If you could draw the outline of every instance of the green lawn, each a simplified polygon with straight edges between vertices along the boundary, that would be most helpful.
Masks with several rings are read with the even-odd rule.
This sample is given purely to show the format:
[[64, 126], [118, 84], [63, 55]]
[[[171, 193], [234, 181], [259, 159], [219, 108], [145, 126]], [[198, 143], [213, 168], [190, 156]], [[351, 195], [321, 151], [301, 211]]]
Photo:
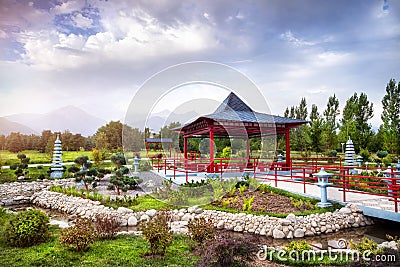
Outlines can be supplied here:
[[[52, 159], [52, 155], [44, 153], [39, 152], [34, 150], [26, 150], [19, 153], [27, 154], [25, 155], [30, 158], [30, 164], [42, 164], [51, 163]], [[9, 151], [0, 150], [0, 159], [3, 165], [11, 165], [20, 162], [17, 156], [18, 153], [9, 152]], [[74, 161], [76, 157], [83, 156], [88, 156], [92, 160], [92, 151], [64, 151], [62, 156], [64, 162], [69, 162]]]
[[176, 235], [172, 246], [168, 248], [165, 257], [146, 258], [141, 256], [149, 250], [149, 245], [143, 238], [129, 235], [124, 235], [118, 236], [115, 240], [97, 241], [89, 247], [88, 251], [84, 252], [78, 252], [72, 251], [58, 243], [59, 231], [57, 228], [53, 228], [53, 235], [50, 240], [43, 244], [26, 248], [14, 248], [0, 243], [0, 266], [11, 266], [16, 267], [21, 266], [44, 266], [48, 267], [77, 266], [84, 266], [88, 267], [93, 266], [154, 266], [193, 266], [198, 257], [191, 255], [186, 236]]

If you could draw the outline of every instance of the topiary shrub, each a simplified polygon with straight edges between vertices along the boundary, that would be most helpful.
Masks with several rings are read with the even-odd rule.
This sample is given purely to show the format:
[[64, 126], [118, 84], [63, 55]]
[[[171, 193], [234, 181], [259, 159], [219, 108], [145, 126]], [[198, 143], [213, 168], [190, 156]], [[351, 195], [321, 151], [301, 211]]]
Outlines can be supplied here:
[[96, 237], [96, 233], [94, 228], [90, 219], [84, 218], [78, 218], [73, 226], [69, 227], [60, 231], [60, 235], [59, 242], [67, 247], [76, 251], [86, 251], [89, 245], [93, 243]]
[[171, 244], [173, 240], [173, 234], [169, 225], [167, 224], [170, 220], [170, 216], [164, 211], [159, 211], [157, 215], [147, 222], [143, 221], [140, 223], [139, 228], [142, 232], [144, 239], [149, 242], [150, 248], [149, 255], [165, 255], [166, 250]]
[[16, 216], [11, 218], [6, 226], [5, 231], [5, 238], [7, 243], [12, 246], [21, 247], [26, 247], [41, 243], [45, 241], [49, 236], [49, 219], [48, 215], [38, 210], [33, 209], [18, 213]]
[[191, 240], [195, 241], [200, 244], [203, 244], [204, 241], [211, 240], [215, 238], [215, 233], [216, 231], [213, 225], [212, 221], [208, 221], [204, 218], [200, 217], [202, 218], [196, 218], [188, 223], [188, 235]]
[[381, 157], [381, 159], [386, 157], [388, 154], [388, 152], [384, 150], [379, 150], [381, 151], [377, 151], [376, 154], [380, 159]]

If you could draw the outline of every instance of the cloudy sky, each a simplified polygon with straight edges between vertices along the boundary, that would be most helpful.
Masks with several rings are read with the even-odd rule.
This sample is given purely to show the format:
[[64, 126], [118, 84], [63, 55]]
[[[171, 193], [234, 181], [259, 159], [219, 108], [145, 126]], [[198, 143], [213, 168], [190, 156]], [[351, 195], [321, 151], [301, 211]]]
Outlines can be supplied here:
[[74, 105], [92, 114], [107, 120], [115, 120], [123, 118], [135, 91], [152, 75], [172, 65], [190, 61], [210, 61], [222, 63], [237, 69], [254, 81], [265, 96], [273, 114], [282, 114], [287, 106], [297, 105], [302, 97], [306, 97], [309, 107], [314, 103], [321, 109], [325, 108], [328, 97], [335, 93], [338, 97], [342, 108], [349, 97], [355, 92], [366, 92], [374, 103], [375, 117], [370, 123], [380, 125], [381, 102], [386, 84], [391, 77], [400, 80], [400, 1], [388, 0], [355, 1], [341, 0], [313, 1], [309, 0], [287, 1], [220, 1], [142, 0], [78, 0], [46, 1], [0, 0], [0, 116], [18, 113], [43, 113], [68, 105]]

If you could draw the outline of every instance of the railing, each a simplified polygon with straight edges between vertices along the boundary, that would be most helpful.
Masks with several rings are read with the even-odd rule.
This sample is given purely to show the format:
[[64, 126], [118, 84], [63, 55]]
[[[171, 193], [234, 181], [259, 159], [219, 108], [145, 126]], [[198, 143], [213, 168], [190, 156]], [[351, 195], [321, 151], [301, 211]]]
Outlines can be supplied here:
[[[292, 161], [291, 167], [285, 162], [271, 162], [271, 160], [255, 158], [217, 158], [212, 162], [207, 158], [183, 159], [185, 158], [174, 157], [176, 158], [151, 158], [153, 168], [165, 174], [169, 171], [171, 178], [175, 179], [179, 174], [184, 174], [187, 182], [190, 174], [202, 172], [217, 174], [222, 176], [225, 173], [248, 172], [258, 179], [269, 180], [277, 186], [278, 182], [293, 183], [303, 184], [303, 193], [307, 194], [307, 185], [312, 184], [316, 185], [317, 179], [311, 175], [319, 171], [322, 165], [326, 171], [334, 173], [334, 175], [329, 181], [333, 187], [338, 188], [342, 194], [341, 201], [346, 202], [349, 193], [380, 196], [388, 198], [394, 205], [395, 212], [398, 212], [398, 204], [400, 200], [400, 172], [393, 171], [392, 169], [380, 170], [383, 177], [361, 175], [357, 174], [359, 170], [370, 172], [377, 171], [377, 168], [370, 167], [368, 168], [364, 167], [360, 168], [353, 166], [343, 166], [341, 161], [335, 165], [329, 165], [321, 160], [315, 161], [307, 161], [299, 162], [298, 158]], [[325, 161], [332, 158], [324, 158]]]

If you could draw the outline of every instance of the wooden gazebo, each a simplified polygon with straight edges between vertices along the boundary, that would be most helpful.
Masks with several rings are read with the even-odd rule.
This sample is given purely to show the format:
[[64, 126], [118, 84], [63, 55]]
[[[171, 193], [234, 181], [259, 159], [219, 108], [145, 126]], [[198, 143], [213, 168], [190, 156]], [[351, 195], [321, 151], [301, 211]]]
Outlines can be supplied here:
[[187, 149], [187, 142], [188, 138], [200, 138], [209, 137], [210, 141], [210, 166], [209, 171], [213, 170], [214, 160], [214, 137], [246, 137], [246, 143], [247, 159], [250, 154], [249, 142], [250, 138], [284, 134], [286, 141], [286, 166], [291, 167], [290, 150], [290, 130], [308, 122], [304, 120], [300, 120], [278, 116], [262, 113], [254, 111], [247, 105], [234, 93], [230, 93], [228, 97], [223, 102], [212, 114], [202, 116], [190, 123], [174, 129], [183, 135], [184, 145], [184, 156], [186, 160], [188, 156]]

